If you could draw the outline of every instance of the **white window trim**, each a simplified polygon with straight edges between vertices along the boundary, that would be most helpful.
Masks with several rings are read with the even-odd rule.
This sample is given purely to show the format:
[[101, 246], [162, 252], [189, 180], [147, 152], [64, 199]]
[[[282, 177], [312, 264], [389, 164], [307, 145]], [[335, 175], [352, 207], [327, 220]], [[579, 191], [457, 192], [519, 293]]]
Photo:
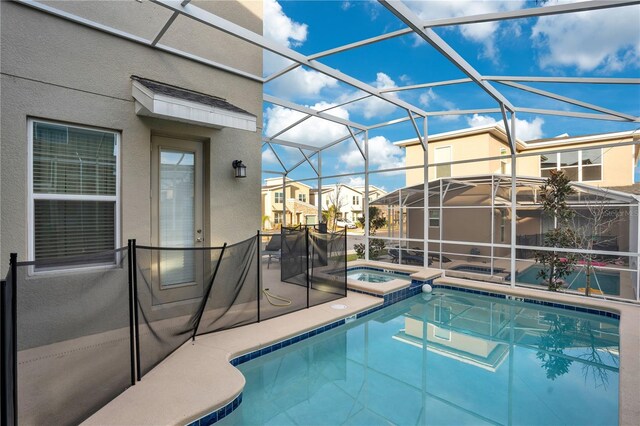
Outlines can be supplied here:
[[[28, 148], [28, 154], [27, 158], [28, 164], [27, 172], [28, 176], [27, 188], [28, 202], [27, 224], [28, 242], [27, 252], [29, 261], [35, 261], [35, 199], [62, 200], [115, 201], [115, 245], [114, 250], [120, 248], [121, 242], [120, 236], [121, 226], [120, 198], [121, 168], [121, 136], [119, 132], [113, 130], [96, 127], [92, 127], [69, 124], [62, 122], [40, 119], [28, 118], [27, 122]], [[63, 125], [67, 127], [88, 130], [109, 132], [115, 134], [116, 156], [116, 196], [77, 195], [73, 194], [34, 194], [33, 189], [33, 131], [34, 123], [42, 123], [56, 125]], [[29, 267], [29, 275], [50, 274], [73, 271], [84, 271], [102, 269], [109, 267], [117, 267], [117, 265], [96, 264], [82, 267], [46, 269], [36, 271], [34, 266]]]
[[[429, 228], [439, 228], [440, 226], [440, 214], [439, 210], [430, 208], [429, 211], [428, 215], [427, 213], [427, 218], [429, 226]], [[434, 211], [438, 213], [438, 225], [431, 225], [431, 221], [430, 212], [433, 211]]]
[[[553, 170], [560, 171], [564, 168], [560, 166], [562, 154], [572, 152], [578, 152], [578, 178], [577, 182], [583, 183], [602, 182], [604, 181], [604, 152], [602, 147], [598, 148], [586, 148], [582, 148], [578, 150], [565, 151], [561, 151], [554, 153], [557, 155], [556, 166], [555, 168], [548, 167], [546, 168], [542, 168], [541, 161], [538, 161], [539, 175], [542, 176], [542, 170]], [[599, 166], [600, 166], [601, 170], [600, 179], [594, 180], [583, 180], [583, 169], [584, 165], [582, 163], [582, 155], [584, 150], [600, 150], [600, 155], [599, 157], [601, 162], [600, 164], [588, 165], [586, 167]]]

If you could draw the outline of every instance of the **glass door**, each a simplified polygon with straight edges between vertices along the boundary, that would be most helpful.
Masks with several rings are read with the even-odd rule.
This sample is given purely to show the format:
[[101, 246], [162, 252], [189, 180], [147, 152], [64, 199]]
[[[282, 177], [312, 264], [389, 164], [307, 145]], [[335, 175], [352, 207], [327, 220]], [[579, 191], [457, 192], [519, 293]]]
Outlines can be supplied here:
[[[160, 299], [182, 300], [186, 298], [197, 297], [201, 293], [196, 289], [202, 287], [202, 252], [188, 249], [203, 246], [205, 240], [203, 226], [203, 192], [202, 143], [159, 136], [153, 136], [152, 141], [152, 199], [153, 203], [152, 226], [152, 245], [172, 250], [162, 250], [158, 252], [154, 281], [159, 283], [159, 291], [177, 290], [161, 296]], [[192, 289], [187, 289], [183, 287], [197, 287]]]

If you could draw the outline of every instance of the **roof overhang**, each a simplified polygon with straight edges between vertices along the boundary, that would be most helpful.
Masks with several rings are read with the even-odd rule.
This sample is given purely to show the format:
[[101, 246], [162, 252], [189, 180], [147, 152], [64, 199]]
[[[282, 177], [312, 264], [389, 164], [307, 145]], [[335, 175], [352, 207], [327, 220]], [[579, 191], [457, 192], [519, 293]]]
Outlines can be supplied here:
[[243, 113], [183, 98], [160, 93], [146, 86], [139, 81], [132, 80], [132, 95], [135, 100], [135, 111], [137, 115], [154, 117], [162, 119], [176, 121], [219, 129], [228, 128], [257, 132], [256, 116], [248, 113]]

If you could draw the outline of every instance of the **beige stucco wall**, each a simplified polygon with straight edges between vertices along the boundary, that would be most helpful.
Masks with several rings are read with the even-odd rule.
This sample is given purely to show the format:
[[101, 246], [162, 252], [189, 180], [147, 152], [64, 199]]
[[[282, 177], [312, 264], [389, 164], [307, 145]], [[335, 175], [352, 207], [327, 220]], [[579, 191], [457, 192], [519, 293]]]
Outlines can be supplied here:
[[[534, 147], [520, 148], [518, 154], [523, 155], [516, 159], [517, 175], [540, 177], [540, 155], [528, 155], [543, 152], [588, 149], [589, 147], [607, 145], [603, 150], [603, 180], [585, 182], [591, 185], [607, 187], [630, 185], [634, 183], [634, 166], [637, 162], [639, 149], [635, 145], [615, 146], [615, 144], [631, 142], [631, 137], [627, 137], [572, 144], [557, 144], [553, 145], [543, 144]], [[440, 147], [451, 146], [452, 161], [458, 161], [499, 156], [509, 152], [507, 143], [492, 133], [485, 132], [451, 139], [429, 142], [429, 163], [434, 164], [435, 157], [434, 153], [436, 148]], [[470, 163], [454, 164], [451, 167], [452, 176], [457, 177], [476, 175], [501, 173], [500, 160], [488, 160]], [[406, 147], [406, 163], [408, 167], [423, 165], [423, 150], [419, 143]], [[423, 170], [419, 168], [406, 171], [406, 186], [416, 185], [423, 182]], [[429, 181], [436, 179], [435, 167], [429, 167]], [[507, 168], [507, 173], [511, 172], [511, 160], [506, 158]]]
[[[491, 133], [481, 133], [448, 140], [435, 141], [428, 144], [429, 150], [428, 156], [430, 164], [434, 164], [436, 148], [451, 146], [451, 161], [458, 161], [499, 156], [501, 148], [508, 147]], [[456, 164], [451, 165], [451, 174], [455, 177], [485, 174], [500, 173], [500, 159], [479, 162]], [[424, 164], [423, 151], [421, 144], [406, 146], [406, 166], [420, 166]], [[419, 168], [406, 171], [406, 186], [416, 185], [423, 182], [423, 170]], [[436, 178], [436, 167], [429, 167], [429, 182]]]
[[[6, 274], [8, 253], [19, 252], [19, 260], [27, 260], [27, 117], [33, 117], [116, 130], [121, 133], [121, 197], [120, 201], [121, 219], [120, 245], [126, 245], [127, 238], [136, 238], [141, 243], [150, 243], [150, 143], [152, 131], [204, 140], [209, 164], [205, 174], [209, 192], [207, 240], [209, 244], [240, 241], [253, 235], [260, 225], [260, 198], [261, 160], [260, 149], [262, 86], [256, 82], [109, 35], [10, 2], [2, 2], [1, 127], [1, 216], [0, 243], [1, 275]], [[168, 121], [140, 117], [135, 114], [130, 78], [133, 74], [222, 97], [258, 117], [258, 131], [254, 133], [229, 129], [220, 130]], [[262, 29], [261, 10], [254, 1], [249, 4], [251, 10], [236, 2], [211, 2], [207, 7], [258, 32]], [[242, 49], [234, 49], [229, 64], [252, 73], [261, 74], [262, 56], [259, 49], [243, 44]], [[210, 34], [201, 27], [193, 27], [183, 43], [219, 46], [223, 40], [199, 41], [199, 33]], [[234, 179], [231, 164], [234, 159], [241, 159], [248, 166], [247, 179]], [[132, 7], [123, 3], [109, 2], [107, 9]], [[131, 24], [126, 13], [119, 16], [125, 26]], [[220, 55], [212, 48], [212, 56]], [[89, 1], [85, 7], [96, 6]]]

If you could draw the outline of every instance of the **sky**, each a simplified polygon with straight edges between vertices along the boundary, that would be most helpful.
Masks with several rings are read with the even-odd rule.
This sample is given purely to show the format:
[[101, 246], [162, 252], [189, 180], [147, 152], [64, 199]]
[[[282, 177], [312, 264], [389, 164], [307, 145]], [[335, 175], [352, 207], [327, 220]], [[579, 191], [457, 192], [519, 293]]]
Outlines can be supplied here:
[[[607, 77], [640, 77], [640, 5], [605, 10], [450, 27], [436, 28], [435, 32], [483, 75]], [[286, 1], [264, 0], [264, 35], [277, 43], [307, 55], [404, 28], [404, 24], [376, 1]], [[321, 58], [320, 62], [378, 88], [389, 88], [461, 78], [466, 76], [423, 40], [411, 34]], [[327, 109], [364, 94], [358, 90], [314, 70], [299, 67], [265, 85], [265, 93], [318, 110]], [[640, 124], [581, 119], [518, 113], [516, 131], [518, 138], [527, 140], [551, 137], [566, 133], [576, 135], [640, 129]], [[428, 111], [497, 108], [496, 102], [474, 84], [466, 84], [398, 92], [391, 95]], [[639, 86], [533, 83], [524, 84], [636, 116], [640, 115], [640, 90]], [[408, 7], [423, 20], [514, 10], [537, 6], [535, 1], [460, 1], [405, 1]], [[404, 151], [392, 143], [416, 136], [410, 122], [369, 131], [370, 169], [386, 169], [404, 166]], [[365, 125], [376, 124], [407, 116], [405, 111], [381, 100], [368, 98], [347, 106], [339, 106], [326, 112]], [[345, 126], [312, 117], [295, 128], [281, 134], [278, 138], [313, 145], [321, 145], [348, 135]], [[364, 168], [362, 157], [354, 142], [348, 140], [322, 153], [322, 175], [363, 172]], [[521, 107], [588, 112], [592, 111], [495, 83], [495, 87], [515, 105]], [[428, 127], [431, 134], [498, 122], [500, 114], [430, 117]], [[263, 136], [271, 136], [302, 118], [304, 114], [265, 102]], [[388, 191], [404, 186], [404, 172], [371, 174], [371, 183]], [[291, 63], [275, 54], [264, 53], [264, 75], [268, 77]], [[275, 149], [288, 168], [305, 159], [296, 149], [279, 146]], [[263, 170], [282, 171], [281, 167], [271, 151], [266, 148], [263, 152]], [[317, 176], [309, 165], [303, 164], [289, 175], [295, 180]], [[363, 174], [336, 180], [356, 185], [364, 182]], [[556, 5], [567, 1], [550, 0], [544, 5]], [[636, 175], [640, 182], [640, 168], [636, 168]], [[315, 156], [311, 162], [318, 168]]]

